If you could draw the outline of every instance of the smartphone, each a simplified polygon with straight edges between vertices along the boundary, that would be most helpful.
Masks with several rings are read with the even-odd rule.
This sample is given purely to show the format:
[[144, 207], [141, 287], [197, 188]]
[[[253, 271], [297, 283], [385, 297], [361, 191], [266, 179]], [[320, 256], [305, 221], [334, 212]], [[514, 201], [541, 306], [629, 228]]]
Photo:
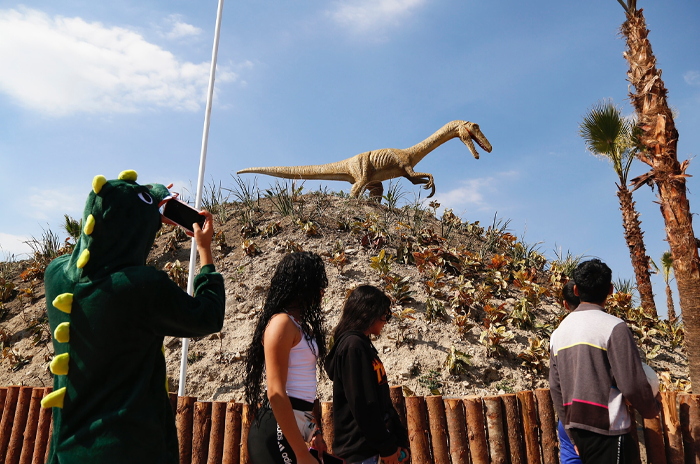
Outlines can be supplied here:
[[[345, 461], [343, 459], [324, 452], [323, 455], [323, 464], [344, 464]], [[310, 448], [309, 451], [315, 459], [316, 458], [321, 463], [318, 450], [314, 448]]]
[[199, 211], [185, 203], [174, 198], [167, 201], [163, 207], [162, 215], [186, 230], [193, 233], [193, 224], [195, 223], [199, 224], [200, 228], [203, 228], [206, 220], [206, 216], [200, 215]]

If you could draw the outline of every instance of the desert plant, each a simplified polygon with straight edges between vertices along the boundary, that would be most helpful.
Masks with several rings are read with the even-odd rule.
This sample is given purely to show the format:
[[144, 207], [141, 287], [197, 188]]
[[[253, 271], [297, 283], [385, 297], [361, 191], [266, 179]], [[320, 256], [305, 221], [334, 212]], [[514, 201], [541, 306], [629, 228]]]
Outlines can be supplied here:
[[508, 318], [509, 314], [505, 308], [506, 303], [502, 303], [501, 305], [497, 306], [493, 306], [489, 304], [486, 304], [483, 309], [486, 314], [485, 321], [487, 325], [499, 324], [503, 322]]
[[527, 298], [523, 297], [515, 303], [513, 310], [510, 315], [510, 320], [517, 328], [524, 329], [532, 327], [534, 320], [534, 313], [532, 312], [533, 306]]
[[201, 202], [202, 209], [209, 211], [217, 221], [220, 224], [225, 224], [229, 218], [229, 214], [227, 208], [227, 204], [231, 193], [224, 195], [223, 191], [228, 189], [222, 188], [220, 180], [218, 184], [213, 179], [203, 187]]
[[33, 259], [31, 263], [21, 274], [22, 280], [27, 281], [37, 278], [43, 278], [44, 273], [46, 268], [51, 261], [57, 257], [70, 251], [67, 247], [61, 247], [61, 243], [58, 236], [49, 227], [47, 230], [43, 230], [41, 238], [37, 240], [34, 236], [29, 240], [24, 242], [32, 249], [33, 255]]
[[245, 181], [239, 176], [235, 176], [231, 175], [237, 185], [232, 189], [224, 189], [234, 196], [235, 200], [241, 203], [245, 210], [257, 211], [261, 208], [259, 206], [260, 196], [257, 186], [257, 177], [253, 178], [252, 184], [250, 180]]
[[442, 366], [446, 368], [450, 375], [466, 374], [468, 367], [472, 365], [471, 360], [471, 356], [463, 352], [456, 349], [453, 344]]
[[282, 227], [281, 226], [281, 222], [273, 222], [269, 224], [262, 230], [261, 234], [263, 238], [269, 238], [274, 236], [281, 231]]
[[385, 200], [389, 211], [393, 213], [396, 209], [398, 202], [406, 196], [406, 193], [397, 179], [395, 183], [393, 179], [389, 181], [389, 183], [386, 192], [382, 197], [383, 200]]
[[313, 221], [309, 220], [304, 221], [301, 219], [297, 219], [297, 224], [306, 236], [315, 236], [319, 234], [319, 230], [317, 225]]
[[375, 270], [379, 273], [381, 277], [388, 275], [390, 273], [392, 264], [395, 260], [393, 256], [386, 253], [385, 249], [382, 249], [378, 255], [370, 258], [370, 267]]
[[510, 219], [498, 218], [497, 213], [496, 213], [492, 222], [484, 234], [484, 241], [479, 252], [480, 257], [484, 257], [488, 254], [494, 253], [505, 246], [513, 244], [516, 238], [509, 233], [508, 227], [511, 221]]
[[286, 252], [288, 253], [299, 252], [303, 252], [303, 249], [301, 245], [297, 243], [292, 240], [289, 239], [284, 242], [283, 246]]
[[415, 315], [415, 310], [408, 308], [404, 308], [398, 311], [393, 311], [393, 315], [396, 320], [397, 330], [394, 336], [389, 336], [390, 339], [394, 339], [397, 347], [400, 347], [408, 338], [409, 331], [412, 323], [410, 321], [415, 321], [414, 313]]
[[503, 355], [508, 350], [503, 345], [503, 343], [510, 341], [514, 338], [513, 332], [507, 330], [503, 325], [496, 323], [490, 323], [486, 320], [485, 327], [480, 336], [480, 341], [486, 348], [488, 357]]
[[282, 182], [276, 181], [272, 188], [265, 190], [266, 194], [266, 198], [270, 199], [277, 211], [284, 217], [288, 216], [299, 217], [303, 216], [304, 204], [304, 200], [301, 194], [303, 190], [303, 184], [297, 188], [294, 180], [291, 185], [286, 182]]
[[181, 288], [186, 290], [187, 286], [188, 276], [188, 269], [186, 269], [178, 259], [174, 262], [169, 262], [165, 264], [164, 269], [167, 273], [171, 280], [172, 280]]
[[536, 372], [542, 372], [546, 366], [545, 365], [545, 360], [549, 357], [547, 341], [539, 338], [529, 338], [529, 348], [518, 354], [518, 358], [523, 360], [522, 365]]
[[446, 209], [443, 214], [440, 221], [441, 229], [441, 235], [445, 240], [449, 240], [450, 237], [454, 231], [459, 229], [462, 223], [460, 218], [454, 214], [452, 209]]
[[426, 321], [431, 322], [439, 318], [443, 318], [447, 316], [443, 302], [434, 298], [428, 297], [426, 300], [426, 306], [425, 317]]
[[446, 284], [445, 280], [445, 273], [442, 267], [434, 265], [431, 265], [424, 271], [427, 278], [423, 283], [428, 296], [443, 299], [445, 298], [443, 290]]
[[463, 335], [470, 331], [476, 324], [470, 319], [468, 315], [464, 314], [465, 315], [458, 315], [453, 318], [453, 323], [456, 327], [459, 334]]
[[73, 243], [77, 243], [81, 235], [82, 231], [82, 217], [79, 222], [67, 214], [64, 214], [64, 218], [65, 220], [64, 225], [64, 229], [68, 234], [73, 241]]
[[555, 244], [554, 254], [555, 252], [555, 260], [550, 262], [550, 271], [553, 275], [559, 273], [564, 275], [569, 278], [572, 278], [575, 269], [586, 256], [585, 254], [576, 255], [572, 255], [568, 249], [565, 254], [562, 252], [561, 247], [557, 249]]
[[457, 280], [452, 286], [453, 297], [450, 301], [453, 310], [458, 314], [463, 314], [468, 315], [474, 300], [474, 295], [476, 291], [471, 280], [464, 277], [464, 275], [460, 275]]
[[441, 375], [439, 371], [433, 370], [432, 369], [426, 374], [425, 374], [419, 378], [419, 383], [428, 389], [432, 395], [441, 395], [440, 388], [442, 387], [442, 383], [440, 380]]
[[256, 243], [250, 240], [244, 240], [241, 246], [246, 256], [248, 256], [252, 257], [262, 252]]
[[396, 274], [390, 273], [383, 277], [385, 284], [385, 291], [392, 301], [392, 305], [400, 305], [411, 299], [414, 293], [410, 288], [410, 284], [411, 280], [410, 276], [402, 277]]

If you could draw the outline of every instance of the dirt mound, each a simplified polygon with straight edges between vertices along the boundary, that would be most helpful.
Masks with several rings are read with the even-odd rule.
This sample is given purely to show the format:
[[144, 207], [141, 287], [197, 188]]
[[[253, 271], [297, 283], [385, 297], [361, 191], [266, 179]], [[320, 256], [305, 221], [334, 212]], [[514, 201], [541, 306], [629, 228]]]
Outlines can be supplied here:
[[[395, 316], [375, 342], [392, 384], [402, 384], [420, 396], [438, 391], [446, 396], [487, 395], [548, 386], [548, 337], [565, 314], [558, 301], [560, 290], [577, 258], [567, 255], [549, 263], [535, 245], [526, 244], [507, 229], [508, 222], [497, 219], [488, 227], [462, 220], [447, 210], [437, 219], [438, 204], [426, 208], [417, 202], [397, 209], [395, 196], [389, 191], [383, 203], [320, 191], [305, 194], [280, 184], [263, 199], [244, 186], [234, 192], [238, 202], [226, 203], [214, 194], [207, 201], [216, 218], [215, 263], [225, 279], [227, 299], [224, 330], [220, 333], [190, 341], [186, 392], [203, 400], [242, 400], [243, 360], [275, 266], [284, 254], [302, 249], [323, 254], [330, 283], [322, 302], [329, 330], [337, 323], [346, 293], [358, 285], [369, 284], [384, 288], [394, 302]], [[52, 385], [52, 376], [47, 367], [54, 354], [46, 314], [42, 270], [52, 257], [43, 242], [33, 260], [0, 263], [0, 341], [3, 355], [0, 365], [0, 385]], [[687, 360], [682, 343], [683, 327], [648, 318], [631, 304], [631, 295], [619, 293], [609, 300], [609, 311], [628, 320], [639, 343], [642, 358], [661, 374], [668, 388], [688, 388]], [[167, 271], [175, 281], [186, 284], [190, 242], [180, 231], [165, 225], [149, 256], [148, 264]], [[171, 391], [177, 391], [182, 341], [167, 336], [164, 343]], [[325, 376], [320, 378], [319, 395], [322, 400], [331, 399], [331, 383]]]

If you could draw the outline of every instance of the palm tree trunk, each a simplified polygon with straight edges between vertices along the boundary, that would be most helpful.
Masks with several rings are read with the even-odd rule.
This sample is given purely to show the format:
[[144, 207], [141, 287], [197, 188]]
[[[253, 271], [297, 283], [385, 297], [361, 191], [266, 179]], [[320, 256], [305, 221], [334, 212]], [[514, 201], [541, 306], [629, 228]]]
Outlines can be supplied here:
[[666, 286], [667, 305], [668, 315], [667, 319], [670, 324], [675, 324], [677, 318], [676, 315], [672, 295], [672, 291], [670, 286], [667, 281]]
[[624, 232], [625, 237], [630, 253], [632, 265], [635, 273], [638, 291], [640, 295], [641, 304], [646, 314], [655, 318], [658, 317], [653, 294], [649, 269], [649, 257], [647, 256], [643, 239], [643, 233], [640, 226], [639, 215], [635, 208], [635, 203], [632, 198], [632, 194], [628, 189], [626, 185], [618, 185], [618, 196], [622, 213]]
[[686, 195], [685, 176], [684, 172], [688, 163], [679, 164], [676, 151], [678, 135], [671, 111], [666, 100], [667, 91], [661, 78], [661, 71], [656, 68], [656, 61], [647, 37], [649, 33], [642, 10], [632, 10], [627, 15], [627, 20], [622, 24], [621, 32], [625, 36], [628, 48], [624, 54], [630, 66], [628, 78], [634, 89], [630, 96], [638, 118], [638, 125], [642, 132], [640, 138], [647, 151], [638, 155], [641, 160], [652, 167], [652, 179], [658, 188], [659, 201], [674, 262], [674, 271], [678, 289], [682, 315], [685, 325], [688, 358], [691, 381], [697, 382], [696, 393], [700, 392], [700, 272], [698, 251], [692, 226], [692, 217]]

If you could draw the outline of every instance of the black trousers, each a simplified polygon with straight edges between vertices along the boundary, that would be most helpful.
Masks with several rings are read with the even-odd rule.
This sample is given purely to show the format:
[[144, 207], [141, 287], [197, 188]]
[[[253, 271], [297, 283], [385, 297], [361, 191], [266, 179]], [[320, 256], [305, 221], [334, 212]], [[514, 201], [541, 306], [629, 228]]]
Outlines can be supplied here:
[[258, 410], [258, 417], [252, 423], [250, 428], [247, 442], [249, 455], [251, 462], [255, 464], [293, 464], [297, 462], [296, 457], [291, 447], [282, 433], [279, 427], [272, 411], [269, 407], [264, 407]]
[[633, 436], [629, 433], [624, 435], [612, 436], [603, 435], [580, 429], [569, 429], [573, 438], [583, 464], [627, 464], [638, 462], [639, 456], [639, 451]]

